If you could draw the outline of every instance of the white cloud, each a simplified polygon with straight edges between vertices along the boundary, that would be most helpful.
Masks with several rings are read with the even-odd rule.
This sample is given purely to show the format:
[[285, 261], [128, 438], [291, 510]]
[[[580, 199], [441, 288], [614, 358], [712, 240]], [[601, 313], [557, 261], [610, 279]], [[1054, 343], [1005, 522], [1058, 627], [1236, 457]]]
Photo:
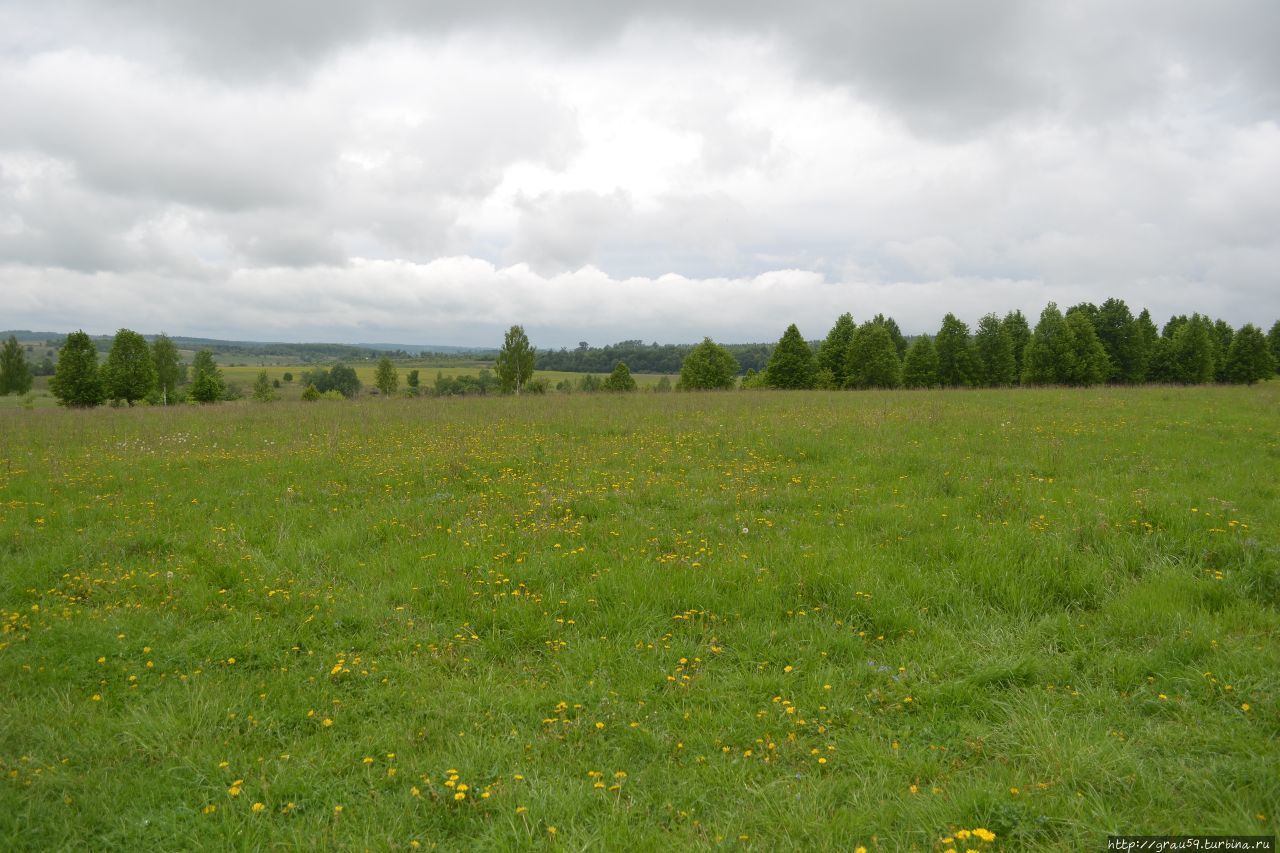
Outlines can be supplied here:
[[1198, 3], [1066, 4], [910, 2], [891, 6], [804, 0], [784, 15], [775, 3], [539, 4], [495, 0], [466, 4], [230, 3], [128, 0], [116, 5], [50, 0], [0, 6], [0, 265], [11, 325], [60, 329], [91, 323], [248, 337], [428, 340], [488, 344], [505, 324], [522, 321], [554, 344], [616, 338], [770, 340], [790, 321], [817, 338], [840, 312], [894, 314], [906, 331], [930, 331], [948, 309], [974, 322], [981, 313], [1119, 296], [1157, 315], [1206, 310], [1237, 324], [1280, 317], [1280, 196], [1280, 65], [1273, 50], [1280, 12], [1262, 0], [1231, 0], [1207, 15]]

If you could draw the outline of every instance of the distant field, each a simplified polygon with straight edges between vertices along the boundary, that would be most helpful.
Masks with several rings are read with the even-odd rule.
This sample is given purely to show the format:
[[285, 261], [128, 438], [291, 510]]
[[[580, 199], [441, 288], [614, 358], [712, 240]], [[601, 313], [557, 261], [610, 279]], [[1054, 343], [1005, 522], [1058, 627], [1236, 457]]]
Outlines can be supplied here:
[[1108, 833], [1276, 834], [1280, 781], [1280, 381], [1249, 388], [603, 395], [123, 409], [0, 411], [0, 846], [11, 849], [529, 849], [1102, 850]]

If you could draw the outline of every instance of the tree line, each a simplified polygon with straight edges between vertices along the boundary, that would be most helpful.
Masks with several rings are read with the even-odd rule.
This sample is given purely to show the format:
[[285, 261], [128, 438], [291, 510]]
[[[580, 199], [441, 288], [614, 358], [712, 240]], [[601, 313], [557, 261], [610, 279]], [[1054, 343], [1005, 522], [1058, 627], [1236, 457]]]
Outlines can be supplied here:
[[1197, 384], [1213, 382], [1250, 384], [1273, 376], [1280, 359], [1280, 321], [1266, 335], [1252, 323], [1235, 330], [1224, 321], [1198, 314], [1174, 316], [1158, 331], [1147, 309], [1134, 316], [1123, 300], [1109, 299], [1100, 306], [1082, 302], [1063, 312], [1052, 302], [1043, 310], [1033, 330], [1021, 311], [982, 316], [975, 331], [949, 312], [935, 335], [919, 335], [909, 345], [892, 319], [879, 315], [857, 326], [849, 313], [841, 316], [815, 351], [792, 324], [777, 343], [763, 372], [748, 372], [743, 385], [783, 388], [880, 388], [981, 387], [1166, 383]]

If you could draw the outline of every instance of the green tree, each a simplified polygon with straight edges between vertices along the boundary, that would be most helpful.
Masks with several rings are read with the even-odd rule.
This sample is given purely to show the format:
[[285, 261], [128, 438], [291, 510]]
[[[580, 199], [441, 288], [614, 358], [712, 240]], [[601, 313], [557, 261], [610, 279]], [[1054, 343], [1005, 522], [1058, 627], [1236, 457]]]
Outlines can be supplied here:
[[1219, 319], [1212, 324], [1211, 335], [1214, 345], [1214, 379], [1218, 382], [1224, 382], [1229, 381], [1226, 372], [1227, 359], [1232, 341], [1235, 333], [1232, 327], [1223, 320]]
[[735, 380], [739, 367], [737, 360], [727, 349], [716, 344], [709, 337], [692, 349], [682, 362], [678, 387], [682, 390], [729, 390], [734, 388]]
[[1141, 382], [1145, 373], [1145, 364], [1139, 364], [1139, 332], [1137, 324], [1127, 304], [1121, 299], [1109, 298], [1102, 304], [1093, 320], [1097, 335], [1106, 350], [1110, 365], [1107, 382], [1134, 384]]
[[997, 315], [990, 313], [980, 319], [974, 338], [974, 346], [977, 384], [989, 387], [1007, 386], [1016, 383], [1016, 364], [1013, 354], [1013, 346], [1007, 329]]
[[636, 383], [626, 364], [620, 361], [614, 368], [609, 377], [605, 379], [603, 386], [604, 390], [614, 392], [631, 392], [636, 390]]
[[25, 355], [15, 336], [11, 335], [0, 350], [0, 396], [11, 394], [26, 394], [32, 386], [33, 377]]
[[514, 324], [506, 333], [503, 344], [496, 359], [495, 368], [502, 392], [519, 394], [532, 377], [534, 367], [535, 353], [523, 328]]
[[286, 371], [282, 376], [284, 383], [292, 383], [294, 379], [293, 373]]
[[897, 388], [902, 382], [902, 368], [891, 333], [884, 323], [879, 323], [873, 320], [863, 324], [858, 328], [850, 345], [850, 352], [847, 360], [851, 367], [849, 386], [859, 388]]
[[871, 322], [875, 324], [883, 326], [889, 334], [894, 345], [900, 362], [904, 358], [908, 348], [908, 344], [899, 327], [894, 319], [883, 314], [879, 313], [872, 318]]
[[1023, 358], [1025, 349], [1031, 338], [1031, 330], [1027, 320], [1020, 310], [1008, 312], [1002, 320], [1002, 324], [1008, 334], [1014, 361], [1014, 382], [1018, 382], [1023, 372]]
[[1270, 378], [1275, 373], [1277, 362], [1273, 357], [1266, 337], [1259, 328], [1251, 324], [1245, 324], [1234, 336], [1225, 361], [1225, 381], [1240, 384], [1253, 384], [1258, 381]]
[[225, 386], [221, 371], [216, 364], [212, 353], [208, 350], [200, 350], [195, 355], [192, 366], [192, 380], [190, 392], [191, 398], [202, 403], [211, 403], [222, 399], [225, 390]]
[[1268, 333], [1267, 337], [1269, 348], [1274, 359], [1280, 366], [1280, 319], [1273, 324]]
[[415, 390], [419, 388], [420, 380], [420, 374], [419, 369], [410, 369], [407, 375], [406, 383], [408, 387]]
[[600, 391], [603, 387], [603, 383], [598, 377], [593, 374], [586, 374], [579, 382], [579, 390], [586, 393], [592, 393]]
[[903, 385], [908, 388], [930, 388], [937, 385], [937, 355], [931, 339], [928, 335], [921, 335], [915, 339], [907, 353], [903, 370]]
[[1022, 384], [1030, 385], [1066, 384], [1074, 371], [1074, 342], [1069, 328], [1061, 312], [1051, 301], [1043, 310], [1023, 356], [1024, 366]]
[[654, 388], [655, 392], [663, 393], [672, 391], [672, 384], [668, 376], [661, 376]]
[[766, 382], [771, 387], [785, 389], [810, 389], [815, 386], [817, 366], [813, 351], [804, 339], [795, 324], [791, 324], [786, 330], [771, 354], [766, 371]]
[[1092, 317], [1097, 315], [1082, 311], [1077, 311], [1068, 314], [1064, 320], [1069, 334], [1071, 353], [1070, 367], [1064, 379], [1070, 384], [1080, 386], [1091, 386], [1104, 382], [1110, 371], [1110, 364], [1105, 348], [1097, 335]]
[[1167, 380], [1181, 384], [1202, 384], [1212, 381], [1214, 373], [1214, 344], [1210, 324], [1198, 314], [1173, 326], [1173, 331], [1164, 350], [1168, 364]]
[[256, 378], [253, 388], [252, 395], [255, 400], [261, 402], [270, 402], [277, 398], [267, 371], [264, 369], [259, 372]]
[[90, 337], [81, 330], [68, 335], [66, 341], [59, 352], [55, 374], [50, 382], [50, 390], [62, 405], [69, 407], [93, 407], [101, 404], [107, 397], [99, 374], [96, 350]]
[[1153, 364], [1160, 341], [1160, 336], [1147, 308], [1143, 310], [1134, 321], [1133, 358], [1131, 365], [1131, 381], [1138, 383], [1151, 381]]
[[848, 353], [856, 328], [851, 314], [845, 313], [839, 317], [818, 349], [816, 360], [819, 371], [829, 371], [832, 387], [843, 387], [849, 379]]
[[158, 393], [161, 404], [166, 405], [176, 397], [177, 388], [181, 375], [181, 366], [179, 352], [176, 346], [168, 336], [161, 332], [153, 342], [151, 348], [151, 356], [156, 377], [155, 389]]
[[322, 384], [317, 384], [318, 389], [322, 394], [332, 391], [336, 391], [346, 398], [351, 399], [357, 396], [362, 388], [362, 384], [353, 368], [337, 361], [328, 371]]
[[320, 393], [314, 384], [308, 384], [301, 396], [302, 401], [312, 402], [320, 400]]
[[107, 399], [124, 400], [131, 406], [138, 400], [145, 398], [156, 384], [156, 369], [150, 349], [142, 335], [127, 329], [120, 329], [114, 339], [101, 373]]
[[958, 319], [951, 313], [947, 313], [934, 342], [938, 363], [938, 382], [944, 387], [957, 387], [973, 385], [975, 376], [975, 360], [967, 325]]
[[383, 396], [391, 396], [396, 392], [399, 383], [398, 372], [389, 357], [383, 356], [378, 363], [375, 376], [375, 384]]

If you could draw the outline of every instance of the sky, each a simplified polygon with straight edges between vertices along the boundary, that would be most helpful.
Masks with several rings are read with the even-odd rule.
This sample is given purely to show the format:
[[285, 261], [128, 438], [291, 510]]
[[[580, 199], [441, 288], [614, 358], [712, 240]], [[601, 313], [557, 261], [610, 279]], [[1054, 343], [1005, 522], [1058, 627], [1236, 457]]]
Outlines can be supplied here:
[[947, 311], [973, 325], [984, 313], [1021, 309], [1034, 322], [1043, 306], [1120, 298], [1162, 320], [1193, 311], [1266, 328], [1280, 316], [1280, 12], [1275, 0], [894, 0], [655, 0], [651, 2], [488, 0], [0, 0], [0, 328], [107, 333], [120, 329], [236, 339], [498, 345], [507, 326], [522, 323], [538, 348], [625, 341], [775, 341], [793, 321], [809, 339], [822, 338], [840, 313], [892, 315], [907, 334], [934, 332]]

